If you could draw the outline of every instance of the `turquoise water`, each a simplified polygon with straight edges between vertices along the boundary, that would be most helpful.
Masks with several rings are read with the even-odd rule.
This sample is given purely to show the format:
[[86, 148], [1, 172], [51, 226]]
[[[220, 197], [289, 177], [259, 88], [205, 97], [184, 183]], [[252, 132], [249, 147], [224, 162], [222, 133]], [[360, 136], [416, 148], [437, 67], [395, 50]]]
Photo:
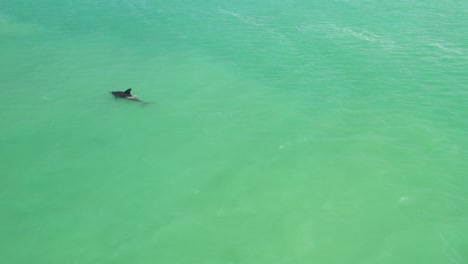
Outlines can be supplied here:
[[[224, 263], [228, 264], [261, 263], [390, 263], [468, 263], [468, 102], [467, 77], [468, 67], [467, 2], [459, 1], [293, 1], [180, 1], [138, 0], [90, 1], [5, 0], [0, 3], [0, 79], [2, 83], [0, 141], [0, 255], [3, 263]], [[130, 88], [143, 100], [156, 103], [143, 107], [137, 103], [113, 99], [109, 91]]]

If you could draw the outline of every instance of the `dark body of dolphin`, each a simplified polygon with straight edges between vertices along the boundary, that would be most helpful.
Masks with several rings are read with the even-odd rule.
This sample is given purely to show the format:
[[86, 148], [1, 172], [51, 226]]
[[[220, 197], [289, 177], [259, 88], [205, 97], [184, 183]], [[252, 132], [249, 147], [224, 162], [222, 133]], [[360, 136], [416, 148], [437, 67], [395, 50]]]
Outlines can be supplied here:
[[130, 100], [143, 103], [144, 104], [149, 104], [149, 102], [144, 102], [140, 100], [140, 99], [135, 96], [134, 97], [131, 93], [131, 88], [128, 89], [124, 91], [113, 91], [111, 92], [114, 96], [117, 100], [117, 98], [121, 98]]

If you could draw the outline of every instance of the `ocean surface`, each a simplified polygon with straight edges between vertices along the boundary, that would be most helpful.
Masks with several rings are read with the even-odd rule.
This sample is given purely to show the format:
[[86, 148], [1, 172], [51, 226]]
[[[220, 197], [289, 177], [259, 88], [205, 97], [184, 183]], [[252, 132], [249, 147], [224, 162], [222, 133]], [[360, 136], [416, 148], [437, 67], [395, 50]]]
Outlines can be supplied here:
[[[445, 0], [407, 1], [340, 0], [231, 1], [93, 0], [1, 0], [0, 11], [0, 259], [4, 264], [116, 264], [307, 264], [435, 264], [468, 263], [468, 1]], [[129, 89], [142, 100], [154, 103], [149, 105], [113, 98], [109, 91]]]

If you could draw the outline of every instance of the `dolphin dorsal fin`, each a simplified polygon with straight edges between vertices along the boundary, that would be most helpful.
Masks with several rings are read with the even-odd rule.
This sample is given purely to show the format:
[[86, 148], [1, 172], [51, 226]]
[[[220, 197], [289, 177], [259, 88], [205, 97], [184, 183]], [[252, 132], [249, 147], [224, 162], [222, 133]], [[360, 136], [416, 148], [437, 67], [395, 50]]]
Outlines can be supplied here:
[[131, 88], [127, 89], [124, 93], [130, 95], [131, 95], [131, 89], [133, 88]]

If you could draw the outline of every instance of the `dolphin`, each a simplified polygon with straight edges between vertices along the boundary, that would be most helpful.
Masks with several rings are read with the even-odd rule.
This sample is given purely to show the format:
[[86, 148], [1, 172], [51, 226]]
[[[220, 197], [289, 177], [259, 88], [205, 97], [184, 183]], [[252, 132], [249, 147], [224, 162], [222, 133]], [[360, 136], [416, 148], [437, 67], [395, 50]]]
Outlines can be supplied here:
[[150, 102], [144, 102], [140, 100], [140, 99], [133, 95], [131, 93], [132, 88], [128, 88], [127, 90], [123, 91], [112, 91], [111, 93], [113, 94], [116, 99], [121, 98], [130, 100], [138, 102], [145, 104], [150, 104]]

